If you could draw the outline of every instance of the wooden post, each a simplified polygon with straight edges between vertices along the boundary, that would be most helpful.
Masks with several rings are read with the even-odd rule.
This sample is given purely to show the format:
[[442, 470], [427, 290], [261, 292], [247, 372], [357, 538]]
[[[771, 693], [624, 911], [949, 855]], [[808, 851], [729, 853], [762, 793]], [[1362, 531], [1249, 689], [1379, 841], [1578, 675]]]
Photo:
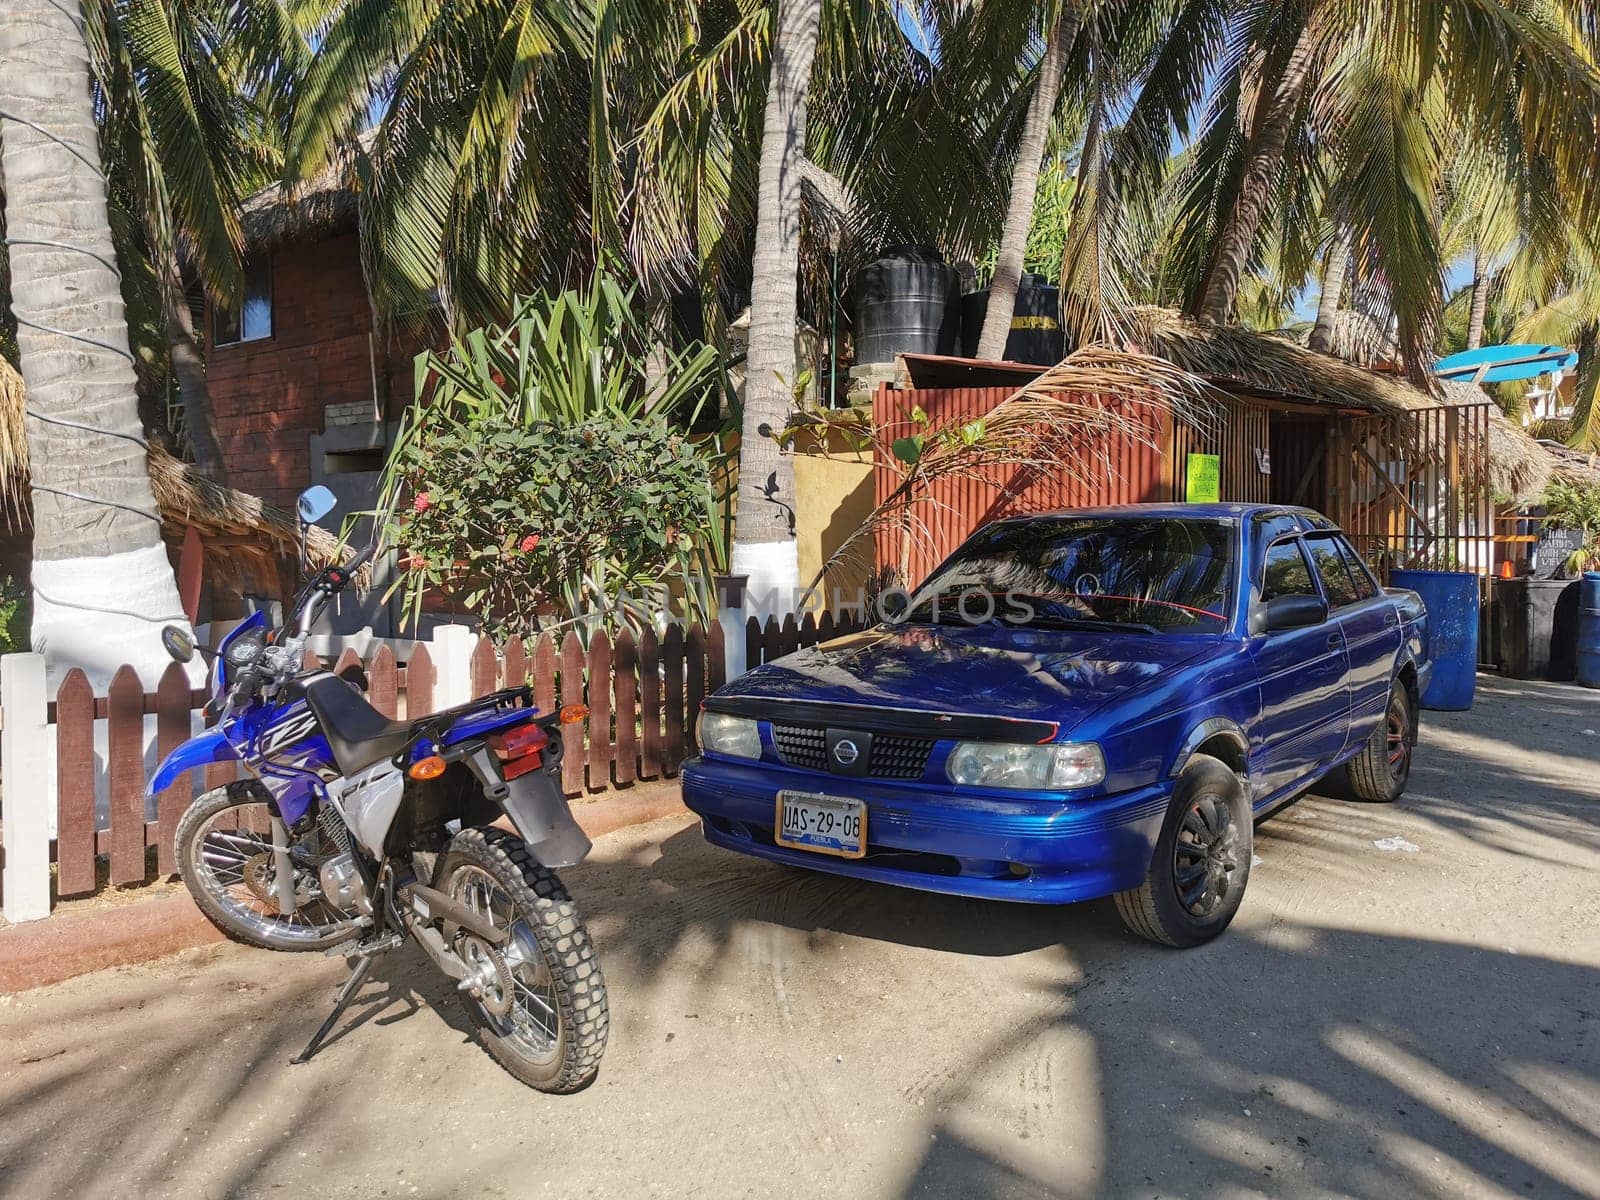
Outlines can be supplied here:
[[707, 653], [705, 630], [701, 625], [690, 627], [685, 648], [685, 679], [684, 735], [686, 748], [692, 753], [696, 743], [697, 721], [703, 699], [706, 691]]
[[398, 717], [398, 672], [393, 651], [386, 645], [381, 645], [368, 670], [369, 688], [369, 700], [376, 709], [392, 720]]
[[637, 706], [638, 664], [636, 645], [632, 633], [625, 629], [619, 632], [613, 654], [616, 737], [613, 764], [616, 783], [630, 784], [637, 778], [639, 749], [637, 731], [638, 712]]
[[0, 659], [0, 707], [5, 719], [0, 734], [0, 756], [5, 770], [3, 899], [5, 919], [15, 923], [47, 917], [50, 911], [49, 845], [49, 778], [51, 773], [45, 663], [41, 654], [9, 654]]
[[592, 790], [604, 789], [609, 783], [612, 757], [611, 732], [611, 646], [607, 633], [602, 629], [595, 631], [591, 638], [588, 651], [588, 673], [586, 693], [589, 710], [588, 729], [588, 787]]
[[144, 686], [134, 668], [125, 665], [115, 673], [108, 692], [108, 760], [111, 842], [110, 882], [114, 885], [141, 884], [145, 878], [145, 845], [143, 739]]
[[746, 621], [745, 632], [745, 644], [746, 650], [745, 669], [750, 670], [766, 661], [765, 654], [765, 645], [761, 623], [757, 617], [752, 616]]
[[95, 697], [84, 671], [74, 668], [65, 676], [57, 695], [57, 718], [55, 728], [57, 780], [57, 826], [58, 896], [67, 897], [93, 894], [96, 887], [96, 835], [94, 725]]
[[[163, 673], [156, 692], [157, 751], [162, 759], [189, 738], [193, 724], [190, 681], [181, 664], [173, 663]], [[175, 837], [177, 824], [193, 797], [192, 777], [185, 773], [159, 795], [157, 811], [158, 872], [169, 876], [178, 870], [175, 851]], [[58, 702], [58, 727], [60, 711]]]
[[434, 671], [431, 654], [423, 643], [418, 642], [414, 646], [406, 668], [406, 714], [408, 721], [429, 715], [436, 711], [434, 699]]
[[683, 630], [678, 624], [669, 624], [662, 643], [663, 719], [664, 749], [663, 772], [668, 775], [675, 775], [684, 756], [683, 667]]
[[556, 660], [554, 642], [551, 634], [543, 632], [537, 640], [533, 657], [533, 691], [535, 706], [540, 712], [549, 713], [555, 711], [556, 705]]
[[640, 775], [644, 778], [655, 778], [660, 774], [664, 755], [661, 730], [661, 691], [660, 658], [657, 638], [653, 630], [646, 627], [640, 645], [640, 695], [642, 750]]
[[486, 636], [479, 636], [469, 659], [470, 689], [470, 699], [476, 699], [496, 691], [498, 671], [498, 658], [492, 641]]
[[[560, 701], [563, 706], [584, 702], [584, 653], [576, 632], [569, 629], [562, 644], [561, 657]], [[562, 763], [563, 789], [571, 797], [582, 793], [584, 781], [584, 727], [580, 722], [560, 725], [564, 755]]]

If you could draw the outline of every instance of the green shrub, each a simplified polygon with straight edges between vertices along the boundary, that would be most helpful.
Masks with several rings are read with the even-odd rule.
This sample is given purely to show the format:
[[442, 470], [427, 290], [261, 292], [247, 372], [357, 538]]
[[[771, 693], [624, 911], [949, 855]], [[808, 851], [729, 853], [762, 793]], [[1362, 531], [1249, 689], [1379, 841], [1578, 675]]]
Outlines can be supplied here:
[[714, 349], [701, 345], [673, 355], [654, 343], [628, 292], [604, 275], [585, 293], [564, 292], [524, 299], [508, 326], [472, 331], [443, 353], [418, 356], [416, 402], [391, 453], [385, 479], [390, 540], [405, 551], [400, 585], [415, 616], [428, 589], [437, 589], [464, 605], [493, 634], [517, 634], [539, 627], [541, 612], [590, 626], [639, 623], [668, 581], [685, 579], [703, 552], [712, 524], [711, 461], [678, 425], [718, 388], [720, 365]]
[[7, 576], [0, 579], [0, 654], [26, 652], [31, 649], [30, 635], [31, 595], [27, 586]]
[[1550, 484], [1545, 497], [1546, 514], [1543, 522], [1545, 527], [1578, 530], [1583, 536], [1583, 543], [1568, 559], [1565, 565], [1570, 574], [1576, 575], [1584, 571], [1600, 569], [1600, 486], [1558, 480]]

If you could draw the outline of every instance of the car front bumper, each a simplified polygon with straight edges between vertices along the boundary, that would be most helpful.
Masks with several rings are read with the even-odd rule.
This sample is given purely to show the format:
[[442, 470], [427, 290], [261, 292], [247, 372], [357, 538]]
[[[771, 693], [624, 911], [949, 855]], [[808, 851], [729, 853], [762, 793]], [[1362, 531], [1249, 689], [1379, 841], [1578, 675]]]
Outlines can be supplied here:
[[[738, 763], [697, 757], [684, 764], [681, 775], [684, 803], [701, 817], [705, 838], [715, 845], [785, 864], [935, 892], [1034, 903], [1063, 903], [1095, 898], [1141, 885], [1145, 877], [1171, 796], [1172, 780], [1112, 796], [1068, 802], [961, 792], [917, 784], [856, 779], [789, 769], [766, 762]], [[783, 788], [859, 798], [866, 805], [868, 853], [862, 859], [847, 859], [779, 846], [773, 840], [777, 794]]]

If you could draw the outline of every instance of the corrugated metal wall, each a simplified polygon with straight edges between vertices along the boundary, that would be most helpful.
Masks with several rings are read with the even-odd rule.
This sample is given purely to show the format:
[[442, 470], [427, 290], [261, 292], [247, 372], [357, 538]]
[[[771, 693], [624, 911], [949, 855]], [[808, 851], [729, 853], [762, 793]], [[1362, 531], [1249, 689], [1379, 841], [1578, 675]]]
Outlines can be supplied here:
[[1173, 424], [1171, 457], [1177, 489], [1172, 498], [1180, 498], [1186, 474], [1187, 455], [1191, 453], [1216, 454], [1221, 459], [1220, 500], [1267, 503], [1272, 475], [1261, 471], [1257, 451], [1270, 452], [1268, 408], [1237, 398], [1230, 398], [1222, 403], [1216, 420], [1198, 428], [1179, 421]]
[[[929, 496], [916, 504], [909, 536], [887, 525], [876, 531], [878, 565], [899, 566], [904, 548], [906, 582], [917, 583], [977, 527], [1002, 516], [1080, 506], [1166, 500], [1172, 498], [1172, 480], [1162, 448], [1171, 443], [1171, 419], [1146, 420], [1142, 438], [1123, 434], [1087, 434], [1059, 446], [1060, 471], [1007, 468], [989, 468], [978, 478], [949, 478], [936, 481]], [[915, 404], [927, 412], [931, 428], [984, 415], [1014, 393], [1007, 387], [896, 390], [883, 386], [874, 397], [874, 421], [892, 437], [915, 431], [906, 415]], [[874, 472], [878, 503], [888, 498], [902, 479], [898, 472], [880, 461]]]

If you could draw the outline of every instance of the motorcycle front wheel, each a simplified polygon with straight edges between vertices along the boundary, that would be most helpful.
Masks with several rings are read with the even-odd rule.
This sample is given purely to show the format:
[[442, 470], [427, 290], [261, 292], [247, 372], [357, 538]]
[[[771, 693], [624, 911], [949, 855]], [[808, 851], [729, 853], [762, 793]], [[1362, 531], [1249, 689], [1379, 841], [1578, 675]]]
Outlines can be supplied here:
[[577, 1092], [594, 1079], [608, 1038], [609, 1018], [605, 984], [587, 932], [559, 878], [531, 857], [521, 839], [496, 827], [464, 829], [454, 837], [436, 866], [435, 887], [487, 919], [510, 937], [497, 946], [465, 934], [458, 936], [457, 951], [475, 973], [462, 997], [488, 1051], [514, 1077], [543, 1093]]
[[201, 795], [182, 816], [176, 832], [176, 855], [182, 880], [204, 915], [231, 939], [260, 948], [287, 952], [321, 950], [354, 934], [360, 927], [359, 915], [329, 902], [321, 893], [320, 868], [324, 861], [342, 852], [316, 825], [298, 837], [291, 830], [289, 846], [293, 866], [296, 903], [293, 911], [285, 916], [278, 904], [273, 839], [265, 789], [253, 781], [238, 781]]

